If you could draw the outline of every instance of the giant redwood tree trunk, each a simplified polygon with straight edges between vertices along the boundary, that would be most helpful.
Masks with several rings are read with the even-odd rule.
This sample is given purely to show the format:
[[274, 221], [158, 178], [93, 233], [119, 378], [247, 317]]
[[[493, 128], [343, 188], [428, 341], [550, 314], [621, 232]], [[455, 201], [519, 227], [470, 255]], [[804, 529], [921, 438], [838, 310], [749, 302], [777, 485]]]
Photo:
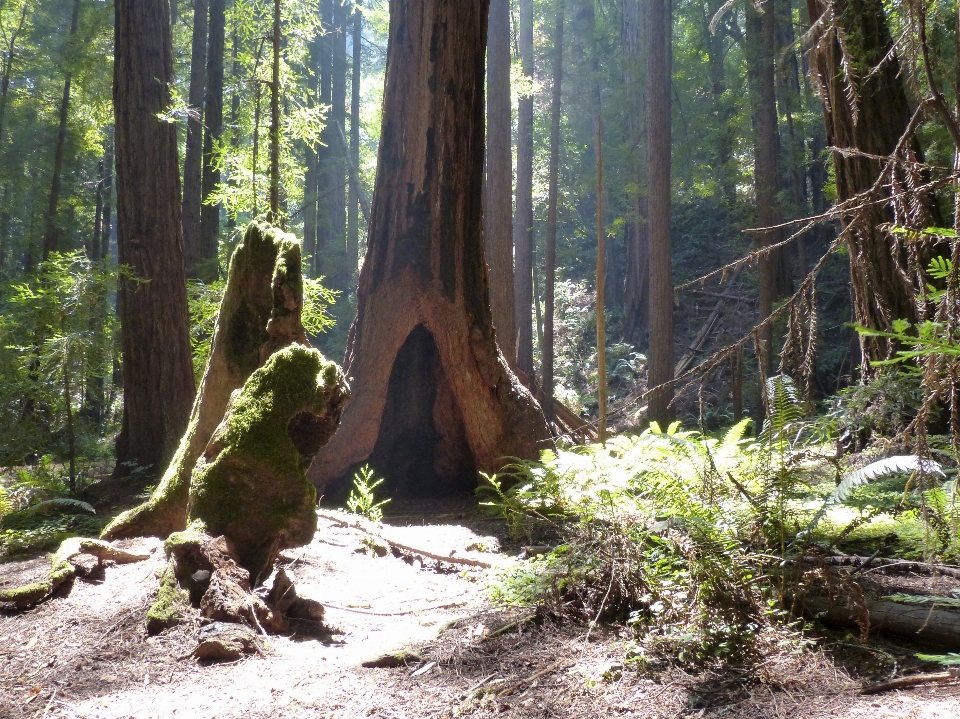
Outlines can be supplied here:
[[131, 461], [156, 473], [168, 463], [187, 424], [195, 390], [190, 346], [180, 210], [180, 194], [176, 128], [158, 117], [169, 108], [174, 65], [168, 0], [130, 0], [116, 4], [115, 17], [114, 91], [119, 263], [130, 268], [131, 276], [121, 280], [119, 308], [123, 362], [124, 409], [122, 430], [117, 442], [117, 465], [120, 475]]
[[508, 457], [533, 458], [552, 442], [539, 406], [511, 372], [498, 347], [492, 325], [483, 245], [481, 204], [484, 150], [484, 56], [488, 0], [392, 0], [382, 132], [366, 259], [360, 275], [357, 318], [351, 330], [345, 363], [353, 394], [337, 433], [317, 456], [309, 475], [321, 491], [367, 460], [385, 476], [394, 493], [420, 494], [464, 488], [474, 483], [476, 470], [497, 471]]
[[[897, 146], [910, 121], [911, 111], [901, 79], [899, 62], [892, 50], [892, 41], [881, 0], [806, 0], [811, 24], [818, 24], [810, 41], [818, 48], [811, 55], [811, 78], [819, 88], [823, 104], [828, 146], [838, 149], [833, 154], [838, 202], [843, 202], [872, 189], [884, 166], [873, 157], [890, 155]], [[874, 206], [846, 216], [855, 319], [859, 324], [878, 330], [888, 330], [892, 321], [897, 319], [916, 320], [917, 314], [909, 278], [902, 270], [908, 264], [905, 248], [880, 227], [894, 219], [894, 213], [885, 205]], [[865, 371], [869, 361], [885, 358], [892, 349], [884, 338], [860, 336]], [[841, 33], [847, 53], [860, 68], [880, 68], [863, 82], [854, 77], [852, 83], [845, 79]], [[918, 143], [912, 138], [906, 146], [915, 159], [923, 159]], [[921, 213], [937, 213], [929, 205], [924, 208], [922, 200], [915, 204]], [[843, 154], [843, 150], [859, 151], [873, 156]], [[932, 216], [926, 222], [933, 225], [937, 220]]]

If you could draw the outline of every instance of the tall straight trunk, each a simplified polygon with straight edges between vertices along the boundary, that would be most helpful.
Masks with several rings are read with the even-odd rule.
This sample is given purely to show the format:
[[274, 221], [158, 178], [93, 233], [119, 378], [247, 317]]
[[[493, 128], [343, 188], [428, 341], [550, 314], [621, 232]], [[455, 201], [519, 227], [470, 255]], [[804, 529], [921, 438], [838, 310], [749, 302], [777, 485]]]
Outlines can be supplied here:
[[[837, 148], [833, 154], [838, 202], [847, 200], [872, 188], [882, 169], [882, 163], [870, 157], [844, 155], [842, 150], [853, 149], [869, 155], [886, 157], [894, 150], [907, 127], [912, 113], [900, 76], [900, 65], [895, 53], [881, 0], [838, 0], [830, 4], [824, 0], [806, 0], [810, 23], [815, 24], [829, 8], [837, 25], [848, 37], [857, 37], [858, 66], [881, 68], [857, 86], [858, 104], [852, 107], [843, 71], [843, 53], [835, 33], [811, 58], [811, 72], [822, 92], [827, 146]], [[917, 312], [909, 279], [899, 269], [907, 266], [906, 249], [882, 230], [882, 226], [894, 219], [889, 207], [876, 205], [861, 212], [852, 231], [847, 234], [856, 323], [885, 332], [896, 318], [916, 322]], [[884, 359], [894, 349], [885, 338], [860, 336], [864, 374], [870, 374], [869, 361]], [[909, 146], [914, 158], [923, 158], [919, 145], [914, 139]], [[816, 47], [825, 29], [817, 27], [810, 42]], [[847, 226], [854, 218], [850, 216], [843, 219]]]
[[330, 199], [331, 217], [331, 228], [336, 250], [336, 269], [331, 285], [346, 291], [350, 289], [351, 281], [356, 271], [357, 256], [350, 257], [347, 251], [346, 224], [347, 147], [340, 137], [345, 133], [347, 110], [347, 83], [346, 26], [348, 18], [348, 9], [345, 0], [334, 0], [334, 28], [335, 32], [333, 44], [331, 100], [331, 118], [335, 125], [335, 139], [331, 170], [333, 174]]
[[303, 249], [305, 262], [310, 268], [314, 267], [316, 248], [318, 214], [317, 201], [317, 177], [318, 173], [317, 160], [317, 150], [308, 144], [305, 149], [304, 200], [304, 226]]
[[[332, 179], [331, 166], [333, 154], [336, 150], [337, 140], [336, 129], [329, 121], [322, 130], [320, 146], [317, 151], [317, 190], [318, 206], [316, 236], [313, 270], [315, 276], [324, 275], [329, 277], [332, 267], [325, 256], [327, 249], [332, 243], [332, 227], [330, 207], [330, 199], [332, 192]], [[334, 0], [319, 0], [320, 15], [322, 23], [322, 32], [318, 45], [317, 71], [319, 78], [319, 90], [318, 99], [320, 104], [328, 107], [332, 106], [333, 49], [334, 39]]]
[[555, 346], [554, 329], [556, 270], [556, 250], [558, 203], [558, 184], [562, 97], [564, 14], [564, 1], [560, 0], [554, 36], [554, 63], [552, 92], [547, 227], [545, 269], [544, 312], [545, 316], [544, 343], [542, 347], [544, 412], [549, 427], [555, 422], [554, 403], [555, 386], [554, 381]]
[[598, 380], [598, 441], [605, 445], [607, 424], [606, 334], [605, 313], [606, 256], [604, 223], [603, 180], [603, 126], [600, 102], [599, 86], [596, 93], [597, 108], [596, 123], [596, 182], [597, 226], [596, 301], [596, 328]]
[[632, 189], [628, 198], [630, 212], [627, 219], [625, 247], [626, 251], [626, 270], [624, 286], [624, 340], [645, 347], [649, 316], [649, 229], [647, 221], [647, 205], [645, 165], [646, 134], [645, 129], [646, 90], [644, 72], [645, 58], [643, 18], [640, 0], [622, 0], [622, 12], [621, 41], [623, 46], [624, 80], [629, 99], [625, 113], [625, 127], [628, 146], [627, 157]]
[[[517, 332], [517, 365], [526, 374], [533, 376], [533, 321], [532, 312], [533, 294], [532, 281], [534, 248], [532, 187], [533, 177], [533, 96], [521, 96], [518, 109], [516, 203], [514, 227], [514, 241], [515, 273], [514, 277]], [[522, 73], [532, 82], [534, 69], [533, 40], [533, 19], [532, 0], [520, 0], [519, 47]]]
[[23, 29], [30, 4], [29, 0], [25, 0], [22, 9], [20, 18], [17, 27], [10, 35], [3, 63], [3, 68], [0, 74], [0, 141], [2, 141], [8, 92], [12, 73], [12, 69], [17, 50], [16, 41]]
[[725, 35], [719, 27], [710, 32], [710, 23], [723, 4], [722, 0], [706, 0], [703, 7], [701, 33], [708, 60], [711, 92], [716, 116], [712, 147], [712, 161], [714, 165], [714, 176], [720, 184], [720, 191], [727, 204], [731, 206], [737, 201], [736, 195], [737, 183], [732, 171], [734, 146], [737, 140], [736, 133], [736, 124], [732, 121], [736, 108], [727, 89], [725, 66], [726, 49], [724, 41]]
[[484, 55], [488, 6], [487, 0], [392, 0], [379, 160], [366, 257], [360, 275], [357, 318], [351, 330], [346, 357], [346, 373], [353, 378], [353, 396], [342, 417], [339, 430], [317, 456], [308, 476], [322, 489], [345, 476], [359, 463], [367, 461], [386, 477], [388, 491], [421, 494], [475, 486], [477, 470], [496, 471], [512, 457], [535, 458], [541, 446], [552, 446], [543, 416], [529, 392], [517, 381], [496, 344], [490, 311], [482, 228], [482, 189], [484, 146]]
[[99, 260], [100, 240], [102, 233], [104, 202], [105, 160], [101, 159], [98, 163], [97, 181], [95, 192], [95, 209], [94, 224], [92, 230], [90, 241], [85, 244], [85, 252], [88, 258], [92, 262]]
[[9, 204], [10, 200], [10, 187], [8, 183], [3, 186], [2, 200], [0, 200], [0, 277], [3, 276], [6, 265], [6, 259], [10, 238], [10, 224], [11, 216]]
[[216, 161], [216, 149], [222, 138], [223, 128], [224, 63], [225, 43], [225, 0], [210, 0], [209, 41], [207, 53], [207, 77], [204, 110], [203, 164], [201, 183], [201, 194], [203, 201], [200, 211], [200, 257], [204, 264], [203, 281], [215, 280], [218, 272], [220, 204], [208, 204], [207, 200], [211, 193], [215, 191], [221, 180], [221, 173]]
[[648, 382], [651, 389], [648, 395], [648, 419], [665, 427], [672, 420], [674, 354], [672, 256], [670, 216], [671, 196], [671, 104], [670, 85], [672, 58], [672, 25], [670, 0], [648, 0], [647, 82], [648, 102], [647, 131], [648, 141], [650, 264], [650, 341]]
[[[782, 219], [777, 200], [780, 188], [779, 151], [779, 136], [775, 89], [774, 55], [775, 33], [775, 16], [772, 0], [768, 0], [764, 14], [759, 14], [752, 6], [747, 8], [746, 39], [754, 138], [754, 184], [757, 207], [757, 222], [760, 227], [773, 227]], [[774, 251], [761, 256], [759, 260], [759, 287], [758, 322], [763, 322], [771, 314], [775, 298], [779, 293], [776, 271], [776, 264], [782, 253]], [[762, 377], [769, 376], [772, 366], [772, 326], [768, 324], [761, 332], [759, 346], [761, 354], [759, 359]], [[778, 242], [780, 238], [778, 231], [770, 231], [758, 236], [758, 246], [762, 248]]]
[[[362, 74], [362, 35], [363, 19], [359, 2], [353, 12], [352, 35], [351, 42], [352, 48], [350, 128], [350, 162], [358, 174], [360, 161], [361, 90]], [[347, 257], [351, 258], [349, 285], [353, 287], [356, 274], [356, 265], [359, 259], [359, 214], [360, 196], [359, 177], [357, 182], [350, 182], [348, 187], [347, 242]]]
[[280, 198], [280, 171], [279, 167], [280, 145], [280, 60], [281, 32], [281, 0], [274, 0], [273, 7], [273, 21], [271, 38], [272, 52], [271, 99], [270, 166], [269, 204], [272, 222], [284, 224], [279, 212]]
[[512, 115], [510, 85], [511, 53], [510, 18], [510, 0], [490, 0], [487, 55], [487, 174], [484, 219], [485, 244], [487, 264], [489, 269], [491, 310], [498, 343], [509, 363], [515, 364], [517, 360], [517, 322], [514, 295], [513, 240], [513, 218]]
[[180, 188], [175, 126], [158, 119], [170, 107], [170, 88], [174, 80], [171, 24], [168, 0], [126, 0], [115, 5], [114, 88], [119, 263], [128, 266], [136, 280], [121, 279], [119, 296], [123, 366], [124, 405], [123, 426], [117, 441], [117, 474], [129, 473], [132, 462], [150, 472], [161, 472], [170, 459], [187, 424], [195, 388], [190, 346], [180, 209]]
[[197, 269], [202, 257], [200, 231], [201, 213], [204, 107], [208, 14], [209, 0], [194, 0], [191, 63], [186, 141], [183, 175], [183, 194], [181, 218], [183, 229], [184, 249], [187, 277], [197, 278]]
[[[57, 225], [57, 215], [67, 134], [67, 124], [71, 91], [72, 70], [66, 69], [59, 113], [59, 122], [51, 185], [48, 204], [42, 254], [42, 258], [45, 262], [51, 253], [59, 250], [59, 231]], [[72, 46], [78, 29], [80, 6], [80, 0], [74, 0], [69, 34], [65, 47], [64, 58], [67, 63], [71, 62]]]
[[99, 243], [99, 259], [104, 260], [109, 256], [109, 252], [112, 221], [112, 205], [114, 162], [114, 140], [113, 126], [107, 130], [104, 148], [104, 175], [102, 185], [102, 193], [104, 204], [100, 235], [98, 239]]

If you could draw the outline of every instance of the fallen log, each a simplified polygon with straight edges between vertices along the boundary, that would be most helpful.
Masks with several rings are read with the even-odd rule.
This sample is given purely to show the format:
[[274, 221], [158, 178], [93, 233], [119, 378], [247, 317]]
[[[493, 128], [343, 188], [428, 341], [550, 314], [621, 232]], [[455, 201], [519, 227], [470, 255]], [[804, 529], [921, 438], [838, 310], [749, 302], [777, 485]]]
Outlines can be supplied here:
[[805, 556], [801, 558], [802, 562], [813, 565], [840, 566], [857, 568], [862, 571], [903, 572], [914, 572], [927, 575], [938, 574], [960, 579], [960, 567], [891, 558], [866, 557], [855, 555], [844, 555], [842, 556]]
[[[866, 601], [869, 615], [869, 633], [874, 634], [883, 634], [911, 640], [916, 640], [954, 650], [960, 649], [960, 612], [934, 608], [907, 605], [883, 599]], [[797, 598], [804, 614], [822, 621], [828, 625], [847, 627], [860, 627], [859, 619], [863, 619], [855, 611], [826, 597], [807, 597]]]

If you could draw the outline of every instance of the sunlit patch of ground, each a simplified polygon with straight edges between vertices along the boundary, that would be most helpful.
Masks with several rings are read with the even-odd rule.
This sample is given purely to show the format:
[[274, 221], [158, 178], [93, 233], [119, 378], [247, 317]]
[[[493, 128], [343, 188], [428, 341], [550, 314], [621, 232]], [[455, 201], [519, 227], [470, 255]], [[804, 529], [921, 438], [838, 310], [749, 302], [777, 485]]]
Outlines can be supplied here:
[[[491, 608], [484, 594], [487, 571], [397, 557], [355, 553], [366, 534], [321, 519], [321, 529], [310, 547], [285, 552], [300, 593], [327, 605], [326, 631], [318, 636], [270, 637], [267, 652], [229, 664], [201, 666], [191, 659], [199, 624], [197, 616], [156, 637], [146, 636], [144, 617], [158, 584], [157, 573], [164, 564], [160, 540], [133, 540], [127, 545], [152, 552], [150, 561], [107, 568], [101, 582], [77, 581], [69, 593], [23, 614], [0, 614], [0, 719], [85, 717], [99, 719], [189, 717], [207, 718], [378, 717], [385, 719], [440, 717], [727, 717], [869, 717], [873, 719], [900, 717], [960, 718], [960, 687], [947, 685], [868, 697], [856, 696], [859, 685], [823, 651], [770, 653], [749, 667], [686, 673], [673, 668], [652, 678], [622, 667], [626, 638], [618, 629], [593, 630], [588, 640], [583, 626], [549, 623], [491, 637], [492, 633], [524, 612]], [[488, 553], [506, 540], [498, 523], [474, 521], [463, 508], [421, 503], [396, 512], [383, 531], [397, 541], [440, 555], [503, 559]], [[361, 668], [361, 661], [413, 646], [422, 658], [397, 668]], [[44, 561], [0, 565], [0, 582], [19, 580], [45, 571]]]

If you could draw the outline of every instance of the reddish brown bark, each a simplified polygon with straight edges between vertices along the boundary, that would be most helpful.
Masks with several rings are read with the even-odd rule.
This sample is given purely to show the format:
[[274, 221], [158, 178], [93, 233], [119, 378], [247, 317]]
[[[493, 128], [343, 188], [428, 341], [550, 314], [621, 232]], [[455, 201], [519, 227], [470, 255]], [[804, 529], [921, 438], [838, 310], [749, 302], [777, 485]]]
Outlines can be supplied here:
[[[510, 370], [497, 345], [491, 318], [482, 231], [482, 189], [484, 144], [483, 85], [488, 1], [393, 0], [379, 161], [366, 258], [360, 276], [357, 317], [350, 333], [345, 366], [354, 393], [337, 433], [317, 456], [309, 477], [321, 489], [346, 476], [357, 464], [370, 460], [396, 489], [413, 494], [462, 487], [465, 480], [475, 481], [475, 470], [496, 471], [508, 457], [536, 458], [539, 449], [552, 444], [540, 408]], [[393, 447], [403, 454], [377, 467], [376, 456]], [[407, 472], [398, 471], [396, 460], [412, 460]], [[425, 420], [411, 423], [403, 414]]]
[[167, 0], [129, 0], [115, 5], [114, 91], [119, 262], [129, 267], [133, 278], [121, 282], [119, 308], [123, 362], [124, 411], [123, 428], [117, 442], [118, 473], [128, 471], [132, 461], [157, 473], [169, 462], [188, 421], [195, 388], [188, 332], [188, 319], [180, 209], [180, 189], [175, 126], [159, 118], [169, 107], [173, 68], [172, 43], [169, 8]]

